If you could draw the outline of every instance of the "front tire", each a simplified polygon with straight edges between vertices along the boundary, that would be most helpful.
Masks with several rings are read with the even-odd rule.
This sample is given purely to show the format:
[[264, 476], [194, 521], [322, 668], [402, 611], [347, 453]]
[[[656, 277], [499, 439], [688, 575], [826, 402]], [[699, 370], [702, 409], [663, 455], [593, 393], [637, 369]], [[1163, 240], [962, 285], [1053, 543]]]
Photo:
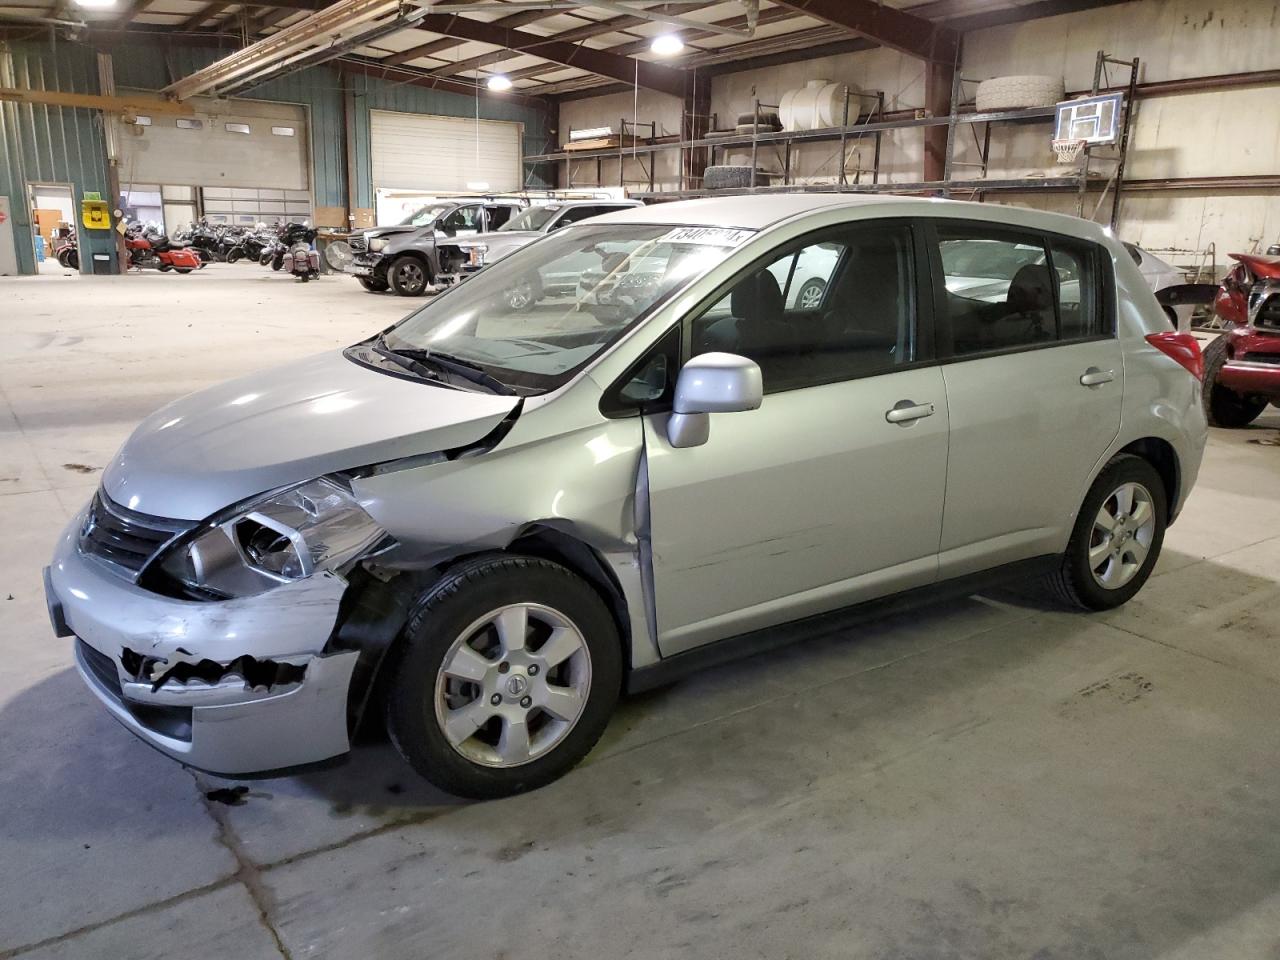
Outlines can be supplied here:
[[1204, 370], [1202, 401], [1207, 421], [1214, 426], [1228, 428], [1239, 428], [1247, 426], [1255, 420], [1267, 406], [1268, 399], [1253, 397], [1235, 392], [1217, 382], [1221, 370], [1229, 358], [1227, 351], [1227, 338], [1219, 335], [1203, 352]]
[[420, 259], [412, 256], [404, 255], [394, 260], [388, 271], [388, 277], [391, 288], [397, 295], [409, 297], [421, 296], [425, 291], [429, 279], [427, 269]]
[[796, 297], [796, 308], [803, 311], [816, 310], [821, 307], [822, 302], [826, 288], [825, 282], [817, 277], [806, 282], [799, 290]]
[[357, 277], [358, 281], [365, 291], [373, 293], [379, 293], [386, 292], [389, 288], [389, 284], [385, 281], [370, 277]]
[[440, 788], [458, 796], [485, 800], [538, 788], [564, 775], [590, 751], [605, 729], [619, 695], [622, 672], [621, 643], [612, 617], [595, 590], [566, 568], [541, 559], [512, 555], [487, 555], [459, 563], [419, 599], [388, 667], [387, 727], [394, 745], [419, 774]]
[[1159, 556], [1167, 523], [1168, 507], [1164, 482], [1153, 466], [1144, 458], [1122, 453], [1111, 460], [1092, 485], [1083, 502], [1059, 569], [1048, 577], [1051, 588], [1065, 603], [1091, 610], [1110, 610], [1130, 600], [1147, 580]]

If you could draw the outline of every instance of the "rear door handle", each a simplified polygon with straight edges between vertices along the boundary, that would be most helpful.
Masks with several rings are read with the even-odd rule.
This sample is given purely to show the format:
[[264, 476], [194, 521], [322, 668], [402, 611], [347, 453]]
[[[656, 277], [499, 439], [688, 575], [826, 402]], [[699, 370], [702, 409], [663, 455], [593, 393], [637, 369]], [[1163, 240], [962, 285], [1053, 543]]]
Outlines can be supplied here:
[[1079, 377], [1079, 384], [1089, 387], [1097, 386], [1114, 380], [1114, 370], [1102, 370], [1096, 367], [1091, 366]]
[[911, 400], [901, 400], [885, 413], [886, 422], [904, 425], [916, 420], [930, 416], [934, 413], [935, 409], [933, 403], [917, 403]]

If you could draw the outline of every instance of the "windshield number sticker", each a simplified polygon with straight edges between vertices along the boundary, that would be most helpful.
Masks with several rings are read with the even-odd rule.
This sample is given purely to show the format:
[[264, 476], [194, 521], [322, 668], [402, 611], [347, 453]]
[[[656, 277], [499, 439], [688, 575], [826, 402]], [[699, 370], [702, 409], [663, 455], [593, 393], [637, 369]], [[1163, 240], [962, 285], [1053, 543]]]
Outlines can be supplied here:
[[730, 247], [738, 246], [754, 235], [757, 231], [714, 227], [681, 227], [673, 229], [666, 234], [658, 238], [658, 242], [669, 243], [697, 244]]

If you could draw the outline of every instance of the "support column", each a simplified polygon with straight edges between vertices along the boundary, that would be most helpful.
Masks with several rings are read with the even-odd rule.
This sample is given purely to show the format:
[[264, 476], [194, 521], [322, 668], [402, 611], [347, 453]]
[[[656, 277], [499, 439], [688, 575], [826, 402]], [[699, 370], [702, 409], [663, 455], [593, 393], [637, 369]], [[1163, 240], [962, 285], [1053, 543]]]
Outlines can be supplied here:
[[[682, 141], [687, 142], [704, 138], [710, 128], [711, 78], [705, 75], [699, 76], [695, 67], [686, 75], [686, 90], [682, 105], [682, 124], [681, 135]], [[702, 187], [702, 179], [709, 162], [709, 149], [705, 147], [685, 147], [680, 150], [680, 189], [698, 189]]]
[[[952, 64], [928, 60], [925, 63], [925, 107], [933, 117], [949, 116], [955, 106], [951, 100], [956, 66]], [[923, 181], [941, 181], [946, 177], [948, 138], [948, 127], [943, 125], [924, 127]]]
[[[105, 110], [101, 113], [106, 151], [107, 200], [111, 208], [112, 227], [110, 240], [100, 241], [104, 247], [109, 243], [114, 249], [116, 257], [114, 273], [122, 273], [127, 271], [129, 261], [123, 235], [116, 228], [114, 212], [121, 204], [121, 187], [118, 167], [117, 116]], [[74, 208], [74, 195], [73, 191], [73, 214], [76, 218], [77, 235], [80, 239], [81, 272], [93, 272], [93, 255], [99, 243], [90, 231], [85, 230], [79, 222], [79, 211]], [[98, 52], [97, 57], [100, 95], [115, 96], [115, 89], [113, 59], [110, 53]]]

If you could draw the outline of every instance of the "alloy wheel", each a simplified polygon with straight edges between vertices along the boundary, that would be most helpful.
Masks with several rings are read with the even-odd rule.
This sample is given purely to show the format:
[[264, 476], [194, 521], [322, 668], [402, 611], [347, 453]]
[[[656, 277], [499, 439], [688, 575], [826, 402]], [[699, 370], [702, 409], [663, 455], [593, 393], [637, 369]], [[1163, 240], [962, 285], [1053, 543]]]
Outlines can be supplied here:
[[400, 265], [398, 269], [398, 278], [401, 288], [408, 292], [416, 292], [425, 286], [425, 274], [419, 265], [411, 261]]
[[533, 299], [532, 285], [528, 279], [521, 279], [517, 284], [506, 292], [506, 301], [509, 308], [513, 310], [521, 310], [527, 308], [531, 303]]
[[443, 658], [435, 683], [434, 706], [436, 721], [450, 746], [467, 759], [482, 766], [506, 768], [529, 763], [557, 747], [576, 725], [586, 705], [591, 681], [591, 657], [581, 630], [564, 614], [541, 604], [521, 603], [503, 606], [476, 620], [457, 637]]
[[1152, 496], [1145, 486], [1136, 482], [1126, 482], [1113, 491], [1103, 502], [1095, 518], [1090, 538], [1088, 564], [1096, 583], [1107, 590], [1122, 589], [1141, 570], [1148, 556], [1156, 532], [1156, 517]]
[[797, 308], [803, 310], [810, 310], [817, 309], [822, 303], [825, 286], [820, 280], [808, 281], [801, 289], [797, 299]]

